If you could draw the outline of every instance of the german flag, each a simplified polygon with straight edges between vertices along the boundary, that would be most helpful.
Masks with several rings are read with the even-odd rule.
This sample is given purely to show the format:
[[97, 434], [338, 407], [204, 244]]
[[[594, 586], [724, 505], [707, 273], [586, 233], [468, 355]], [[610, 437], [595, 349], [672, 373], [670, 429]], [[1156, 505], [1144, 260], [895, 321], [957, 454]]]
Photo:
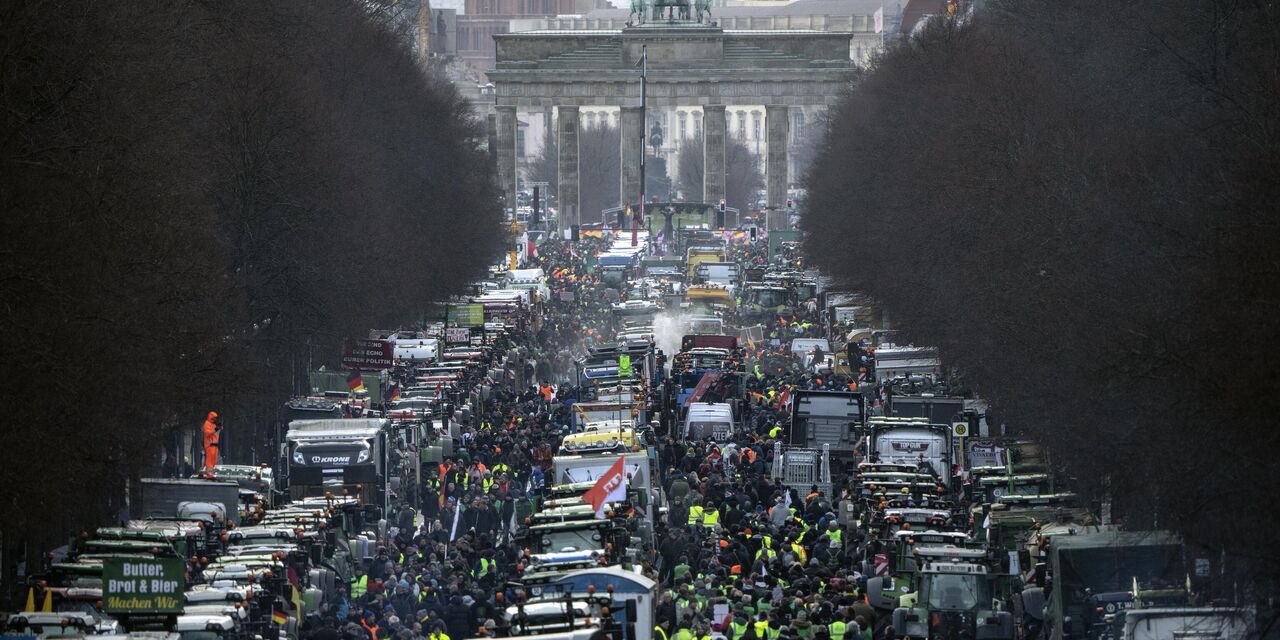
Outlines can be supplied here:
[[401, 391], [399, 385], [394, 383], [391, 383], [388, 388], [387, 393], [387, 397], [388, 401], [395, 401], [401, 399]]
[[277, 624], [281, 625], [285, 624], [288, 618], [287, 614], [285, 611], [278, 609], [274, 609], [272, 615], [272, 621]]
[[347, 383], [351, 392], [359, 392], [365, 390], [361, 374], [359, 370], [352, 370], [347, 377]]

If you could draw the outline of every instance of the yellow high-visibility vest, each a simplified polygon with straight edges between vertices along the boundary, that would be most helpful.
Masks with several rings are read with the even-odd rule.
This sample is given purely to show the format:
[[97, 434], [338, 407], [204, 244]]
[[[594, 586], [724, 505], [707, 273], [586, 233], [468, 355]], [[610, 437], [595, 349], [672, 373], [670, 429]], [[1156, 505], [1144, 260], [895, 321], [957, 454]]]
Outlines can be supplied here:
[[718, 510], [712, 509], [712, 510], [703, 512], [702, 525], [705, 527], [713, 527], [718, 524], [720, 514]]
[[699, 505], [695, 505], [690, 508], [687, 523], [688, 525], [699, 524], [703, 521], [704, 515], [704, 508]]

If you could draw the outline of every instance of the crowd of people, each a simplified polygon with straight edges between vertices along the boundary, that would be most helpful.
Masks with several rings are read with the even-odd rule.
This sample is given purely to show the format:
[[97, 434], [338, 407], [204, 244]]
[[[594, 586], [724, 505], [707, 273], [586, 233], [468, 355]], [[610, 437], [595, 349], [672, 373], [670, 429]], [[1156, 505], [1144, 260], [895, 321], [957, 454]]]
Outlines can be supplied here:
[[[616, 327], [605, 291], [590, 267], [606, 241], [585, 237], [581, 242], [546, 241], [530, 262], [546, 271], [552, 295], [537, 317], [513, 324], [485, 362], [458, 382], [476, 402], [449, 413], [462, 437], [454, 442], [451, 455], [424, 468], [425, 481], [398, 503], [370, 566], [359, 571], [340, 600], [308, 616], [301, 636], [326, 639], [454, 640], [507, 635], [500, 613], [520, 596], [510, 582], [518, 576], [523, 551], [512, 533], [538, 507], [543, 488], [550, 484], [552, 459], [562, 437], [570, 431], [572, 405], [582, 397], [572, 362], [590, 346], [612, 341]], [[788, 342], [795, 337], [821, 335], [823, 325], [815, 311], [801, 308], [794, 315], [774, 317], [763, 326], [761, 341], [745, 346], [742, 378], [746, 399], [739, 429], [726, 442], [687, 442], [665, 433], [659, 441], [660, 474], [667, 509], [653, 526], [653, 542], [641, 555], [641, 570], [660, 584], [654, 629], [647, 630], [655, 640], [705, 640], [718, 635], [734, 640], [844, 640], [871, 639], [877, 616], [861, 595], [865, 584], [851, 531], [840, 515], [846, 488], [790, 490], [771, 477], [773, 443], [785, 433], [790, 392], [797, 388], [845, 388], [856, 382], [848, 376], [821, 376], [796, 370]], [[760, 248], [738, 247], [733, 258], [745, 264], [764, 263]]]

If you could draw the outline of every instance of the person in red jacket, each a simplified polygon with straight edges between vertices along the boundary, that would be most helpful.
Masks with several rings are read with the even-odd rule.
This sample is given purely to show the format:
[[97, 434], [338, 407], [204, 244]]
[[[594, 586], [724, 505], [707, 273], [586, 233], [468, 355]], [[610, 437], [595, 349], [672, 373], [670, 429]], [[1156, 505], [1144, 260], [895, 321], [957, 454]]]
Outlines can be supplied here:
[[204, 465], [203, 476], [212, 477], [214, 468], [218, 463], [219, 440], [219, 433], [222, 428], [222, 422], [218, 415], [215, 411], [210, 411], [202, 428], [204, 452]]

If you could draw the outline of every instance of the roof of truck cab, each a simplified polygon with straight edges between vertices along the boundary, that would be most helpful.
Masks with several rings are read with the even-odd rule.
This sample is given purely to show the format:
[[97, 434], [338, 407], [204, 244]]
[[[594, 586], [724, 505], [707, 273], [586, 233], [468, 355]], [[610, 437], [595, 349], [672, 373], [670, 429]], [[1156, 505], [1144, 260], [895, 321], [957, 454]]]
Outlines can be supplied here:
[[301, 439], [310, 439], [329, 440], [349, 438], [367, 438], [375, 435], [389, 425], [389, 420], [383, 419], [329, 419], [325, 420], [296, 420], [290, 422], [286, 438], [290, 440]]
[[688, 415], [691, 419], [696, 413], [699, 416], [721, 417], [724, 416], [732, 417], [732, 409], [730, 405], [725, 403], [707, 403], [696, 402], [688, 404]]
[[1059, 549], [1079, 549], [1109, 547], [1164, 546], [1176, 546], [1182, 544], [1182, 537], [1167, 531], [1090, 531], [1097, 528], [1077, 524], [1074, 535], [1064, 533], [1053, 536], [1052, 546]]

